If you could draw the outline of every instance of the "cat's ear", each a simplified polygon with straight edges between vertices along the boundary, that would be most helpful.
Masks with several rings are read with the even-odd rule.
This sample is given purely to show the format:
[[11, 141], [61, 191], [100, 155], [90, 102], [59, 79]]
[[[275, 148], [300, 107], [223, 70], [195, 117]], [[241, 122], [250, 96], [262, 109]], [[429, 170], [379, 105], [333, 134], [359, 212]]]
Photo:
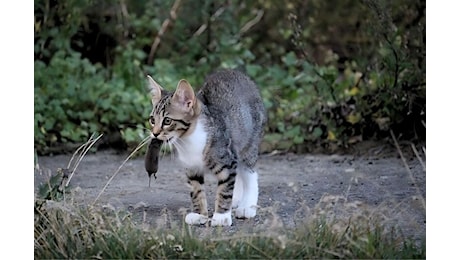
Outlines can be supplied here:
[[193, 89], [189, 83], [185, 80], [181, 79], [178, 84], [175, 92], [172, 98], [173, 101], [177, 104], [179, 108], [185, 112], [190, 112], [195, 104], [196, 100], [195, 94]]
[[152, 103], [153, 104], [155, 104], [159, 102], [161, 98], [161, 94], [163, 89], [157, 82], [155, 82], [151, 76], [147, 75], [148, 81], [148, 88], [151, 95]]

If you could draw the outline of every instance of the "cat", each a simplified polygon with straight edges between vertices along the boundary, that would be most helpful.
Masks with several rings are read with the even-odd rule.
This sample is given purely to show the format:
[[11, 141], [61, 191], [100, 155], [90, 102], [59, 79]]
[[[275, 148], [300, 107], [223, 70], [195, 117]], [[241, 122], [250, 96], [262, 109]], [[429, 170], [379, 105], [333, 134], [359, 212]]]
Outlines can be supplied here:
[[266, 122], [266, 113], [260, 93], [255, 83], [247, 76], [241, 72], [227, 69], [218, 71], [206, 77], [204, 84], [196, 94], [190, 84], [184, 79], [180, 80], [174, 92], [169, 92], [165, 90], [149, 76], [147, 76], [152, 101], [153, 109], [150, 115], [151, 135], [152, 139], [158, 139], [175, 148], [179, 159], [185, 165], [188, 183], [191, 188], [192, 212], [185, 215], [185, 223], [198, 226], [209, 222], [206, 195], [203, 189], [204, 179], [204, 172], [209, 171], [217, 176], [218, 184], [216, 193], [214, 214], [210, 220], [212, 226], [232, 226], [232, 207], [237, 218], [251, 218], [256, 215], [258, 199], [258, 173], [253, 169], [258, 159], [259, 148], [264, 132], [264, 126]]

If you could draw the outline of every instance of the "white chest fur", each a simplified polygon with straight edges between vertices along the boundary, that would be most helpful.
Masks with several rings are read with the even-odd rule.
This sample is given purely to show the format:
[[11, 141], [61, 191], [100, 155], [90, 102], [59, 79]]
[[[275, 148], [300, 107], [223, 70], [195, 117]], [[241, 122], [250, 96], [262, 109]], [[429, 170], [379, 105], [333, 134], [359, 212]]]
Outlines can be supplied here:
[[204, 166], [203, 156], [203, 152], [206, 144], [207, 138], [207, 134], [204, 128], [202, 120], [198, 120], [197, 124], [194, 130], [191, 134], [184, 138], [178, 139], [178, 145], [177, 150], [179, 157], [179, 159], [186, 167], [201, 168]]

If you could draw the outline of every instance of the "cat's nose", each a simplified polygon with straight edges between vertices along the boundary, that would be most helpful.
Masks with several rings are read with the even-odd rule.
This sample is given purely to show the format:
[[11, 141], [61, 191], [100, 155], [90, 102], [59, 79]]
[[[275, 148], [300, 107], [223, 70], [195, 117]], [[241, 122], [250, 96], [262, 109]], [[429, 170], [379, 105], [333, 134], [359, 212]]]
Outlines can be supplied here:
[[156, 138], [160, 135], [161, 131], [161, 128], [155, 125], [151, 130], [153, 136]]

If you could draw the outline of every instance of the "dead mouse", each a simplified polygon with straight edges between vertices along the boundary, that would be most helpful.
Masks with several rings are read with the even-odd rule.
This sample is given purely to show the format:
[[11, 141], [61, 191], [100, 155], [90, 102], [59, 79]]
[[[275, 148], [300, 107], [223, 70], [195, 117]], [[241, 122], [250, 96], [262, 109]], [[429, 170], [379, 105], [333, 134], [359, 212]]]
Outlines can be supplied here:
[[160, 140], [156, 138], [152, 139], [148, 147], [147, 152], [145, 158], [145, 168], [148, 174], [149, 178], [149, 186], [150, 188], [151, 175], [153, 174], [156, 180], [156, 174], [158, 170], [158, 161], [160, 149], [163, 142], [163, 141]]

